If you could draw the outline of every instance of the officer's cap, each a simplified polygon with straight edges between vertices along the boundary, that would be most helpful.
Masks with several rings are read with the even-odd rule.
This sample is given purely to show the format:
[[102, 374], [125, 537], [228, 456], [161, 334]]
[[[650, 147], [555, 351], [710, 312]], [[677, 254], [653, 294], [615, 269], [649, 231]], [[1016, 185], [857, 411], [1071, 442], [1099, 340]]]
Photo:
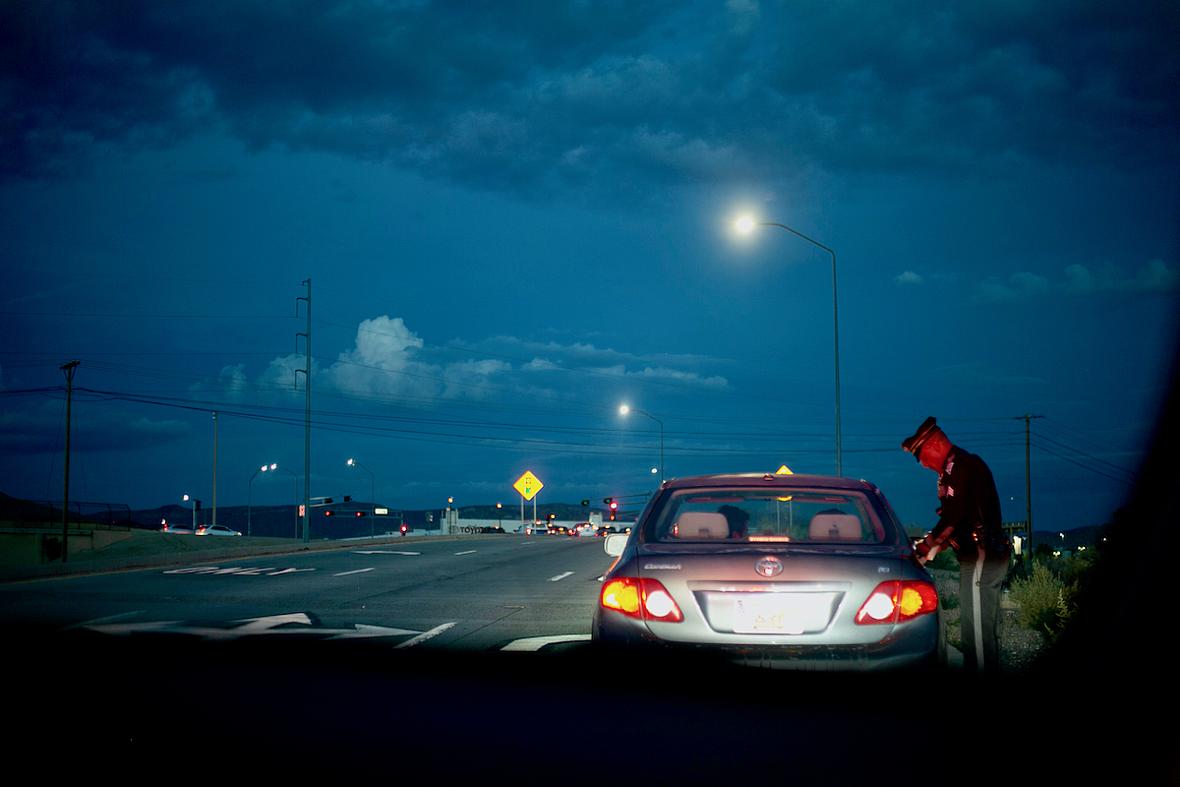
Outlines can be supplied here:
[[942, 431], [937, 425], [935, 417], [931, 416], [926, 418], [917, 429], [914, 434], [902, 441], [901, 445], [902, 449], [913, 454], [917, 461], [920, 457], [920, 451], [923, 444], [934, 434]]

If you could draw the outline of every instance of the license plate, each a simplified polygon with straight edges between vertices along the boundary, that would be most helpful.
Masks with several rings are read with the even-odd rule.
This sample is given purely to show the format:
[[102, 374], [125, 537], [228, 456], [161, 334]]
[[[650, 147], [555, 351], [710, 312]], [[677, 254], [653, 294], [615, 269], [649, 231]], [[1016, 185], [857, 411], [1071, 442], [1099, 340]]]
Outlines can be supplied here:
[[803, 633], [809, 620], [813, 617], [815, 600], [808, 594], [770, 593], [758, 593], [735, 598], [734, 632], [747, 633], [799, 634]]

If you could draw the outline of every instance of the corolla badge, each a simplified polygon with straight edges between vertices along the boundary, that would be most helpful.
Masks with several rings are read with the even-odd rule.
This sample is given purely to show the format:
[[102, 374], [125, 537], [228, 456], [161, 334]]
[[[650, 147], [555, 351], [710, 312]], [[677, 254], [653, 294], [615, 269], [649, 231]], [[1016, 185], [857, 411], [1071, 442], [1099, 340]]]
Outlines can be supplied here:
[[774, 577], [783, 572], [783, 565], [781, 561], [774, 557], [764, 557], [755, 563], [755, 569], [758, 574], [765, 577]]

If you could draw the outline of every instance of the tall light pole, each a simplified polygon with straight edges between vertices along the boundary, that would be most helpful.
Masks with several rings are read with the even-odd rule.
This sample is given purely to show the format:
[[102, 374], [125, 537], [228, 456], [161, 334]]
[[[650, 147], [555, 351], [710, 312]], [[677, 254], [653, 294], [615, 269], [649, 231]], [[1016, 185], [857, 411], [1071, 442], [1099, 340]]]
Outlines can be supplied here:
[[64, 372], [67, 383], [67, 396], [65, 438], [65, 451], [63, 481], [62, 532], [62, 563], [68, 562], [68, 535], [69, 501], [70, 462], [71, 440], [71, 413], [73, 380], [76, 369], [80, 364], [78, 360], [73, 360], [58, 367]]
[[661, 486], [664, 479], [664, 429], [662, 421], [656, 418], [642, 409], [633, 408], [626, 404], [621, 404], [618, 411], [621, 416], [626, 416], [631, 412], [636, 412], [641, 414], [656, 422], [659, 426], [660, 432], [660, 451], [659, 474]]
[[199, 504], [199, 500], [192, 498], [187, 493], [182, 496], [183, 501], [192, 503], [192, 528], [195, 534], [197, 527], [197, 517], [196, 512]]
[[258, 474], [267, 471], [267, 465], [262, 465], [251, 477], [248, 487], [248, 513], [247, 536], [252, 536], [252, 485]]
[[358, 461], [353, 458], [349, 458], [346, 463], [349, 467], [357, 467], [363, 470], [370, 475], [371, 483], [370, 506], [370, 514], [369, 516], [371, 528], [371, 538], [374, 534], [374, 513], [373, 508], [375, 501], [375, 477], [372, 472]]
[[276, 462], [262, 468], [262, 472], [274, 472], [281, 471], [291, 475], [293, 479], [293, 489], [295, 524], [295, 538], [300, 537], [299, 528], [300, 521], [299, 514], [299, 495], [298, 490], [299, 480], [299, 476], [294, 472], [285, 467], [279, 466]]
[[836, 254], [833, 249], [784, 224], [774, 222], [758, 221], [750, 216], [741, 216], [734, 222], [734, 228], [740, 235], [749, 235], [756, 226], [770, 226], [777, 227], [791, 233], [828, 253], [831, 259], [833, 299], [835, 390], [835, 451], [836, 473], [839, 477], [842, 473], [840, 378], [837, 282], [836, 269]]

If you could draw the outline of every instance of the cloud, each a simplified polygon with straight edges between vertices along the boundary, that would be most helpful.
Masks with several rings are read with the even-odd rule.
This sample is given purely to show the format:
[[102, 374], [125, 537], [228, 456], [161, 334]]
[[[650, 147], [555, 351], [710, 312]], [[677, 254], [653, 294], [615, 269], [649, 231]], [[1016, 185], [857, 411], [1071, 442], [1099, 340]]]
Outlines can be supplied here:
[[[145, 451], [159, 446], [170, 445], [188, 438], [191, 433], [190, 425], [183, 421], [166, 419], [156, 420], [141, 416], [135, 416], [121, 409], [92, 412], [85, 421], [73, 423], [71, 439], [71, 451], [97, 453], [112, 451]], [[63, 426], [61, 407], [58, 403], [37, 402], [20, 405], [0, 413], [0, 450], [25, 455], [55, 454], [63, 450], [62, 432]]]
[[1028, 272], [1020, 272], [1011, 275], [1006, 282], [1000, 280], [994, 277], [990, 277], [977, 286], [978, 297], [985, 301], [998, 302], [1012, 302], [1026, 300], [1050, 291], [1049, 280], [1042, 276]]
[[335, 363], [323, 373], [334, 389], [344, 393], [358, 395], [405, 396], [426, 397], [438, 394], [442, 384], [439, 367], [417, 360], [417, 354], [424, 346], [424, 341], [406, 326], [403, 319], [384, 316], [363, 320], [357, 328], [354, 347], [341, 353]]
[[1006, 282], [992, 276], [978, 285], [976, 293], [979, 299], [994, 302], [1011, 302], [1025, 300], [1044, 295], [1064, 293], [1078, 295], [1113, 293], [1144, 294], [1172, 292], [1180, 288], [1180, 272], [1160, 260], [1156, 259], [1147, 262], [1134, 274], [1129, 275], [1116, 266], [1108, 265], [1098, 272], [1080, 264], [1071, 264], [1064, 269], [1061, 280], [1053, 281], [1040, 275], [1027, 272], [1013, 274]]
[[254, 149], [278, 146], [388, 162], [422, 173], [491, 189], [537, 195], [555, 183], [579, 184], [604, 196], [660, 183], [725, 184], [757, 174], [761, 180], [788, 180], [803, 169], [936, 172], [1025, 159], [1120, 160], [1141, 166], [1174, 154], [1171, 137], [1180, 115], [1173, 88], [1180, 74], [1180, 52], [1172, 44], [1173, 29], [1157, 4], [1074, 3], [954, 5], [933, 13], [899, 13], [895, 4], [827, 3], [801, 4], [632, 2], [449, 4], [295, 0], [282, 4], [241, 0], [185, 4], [132, 0], [115, 4], [45, 0], [0, 6], [0, 177], [46, 177], [75, 170], [108, 148], [164, 148], [197, 134], [226, 131]]
[[694, 387], [707, 388], [722, 390], [728, 388], [729, 384], [727, 379], [717, 375], [707, 377], [694, 373], [665, 368], [655, 368], [647, 367], [640, 371], [631, 373], [630, 376], [655, 380], [668, 381], [679, 383]]
[[1083, 265], [1075, 264], [1068, 266], [1065, 270], [1065, 289], [1070, 292], [1083, 294], [1090, 293], [1120, 292], [1139, 293], [1164, 293], [1174, 291], [1180, 286], [1180, 272], [1158, 259], [1147, 261], [1133, 276], [1126, 276], [1119, 268], [1108, 266], [1100, 272], [1093, 272]]
[[900, 285], [920, 285], [924, 283], [924, 280], [922, 276], [912, 271], [906, 271], [895, 277], [894, 281]]
[[503, 361], [493, 360], [471, 360], [448, 365], [444, 371], [445, 386], [442, 395], [447, 398], [485, 399], [494, 394], [497, 390], [491, 378], [498, 374], [510, 371], [512, 367]]

